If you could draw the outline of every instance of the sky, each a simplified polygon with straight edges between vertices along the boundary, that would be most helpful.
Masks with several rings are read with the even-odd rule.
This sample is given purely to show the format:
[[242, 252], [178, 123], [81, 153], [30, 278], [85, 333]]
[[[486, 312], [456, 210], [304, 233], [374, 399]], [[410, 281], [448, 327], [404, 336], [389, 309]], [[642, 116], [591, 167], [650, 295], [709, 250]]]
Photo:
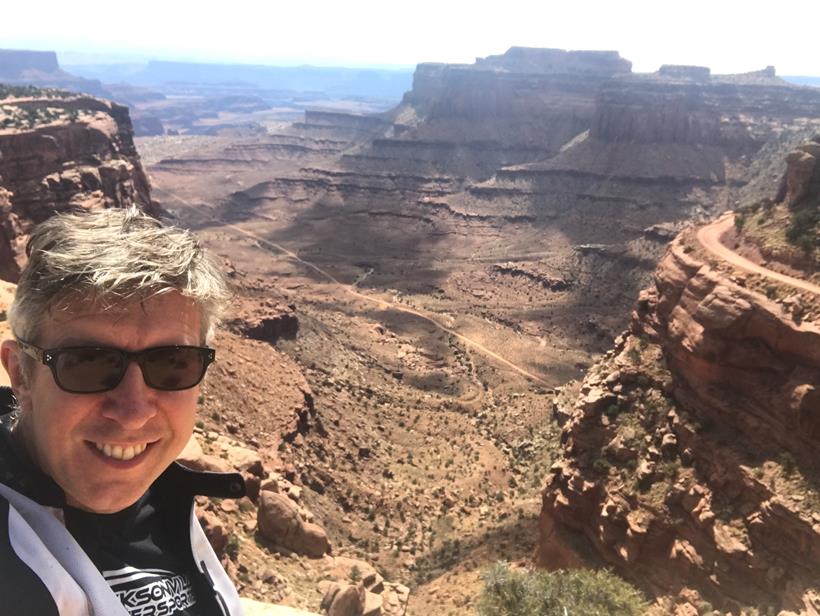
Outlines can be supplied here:
[[820, 23], [820, 0], [790, 0], [786, 2], [763, 2], [728, 0], [689, 0], [682, 2], [635, 0], [528, 0], [465, 1], [457, 0], [408, 0], [401, 2], [366, 0], [321, 0], [198, 2], [187, 0], [142, 0], [138, 2], [39, 0], [35, 3], [4, 1], [0, 15], [0, 48], [56, 50], [62, 64], [157, 59], [290, 65], [412, 67], [421, 62], [473, 62], [475, 58], [502, 53], [512, 46], [618, 50], [638, 72], [656, 71], [661, 64], [687, 64], [711, 67], [713, 73], [746, 72], [773, 64], [780, 75], [820, 75], [820, 55], [817, 51], [817, 30]]

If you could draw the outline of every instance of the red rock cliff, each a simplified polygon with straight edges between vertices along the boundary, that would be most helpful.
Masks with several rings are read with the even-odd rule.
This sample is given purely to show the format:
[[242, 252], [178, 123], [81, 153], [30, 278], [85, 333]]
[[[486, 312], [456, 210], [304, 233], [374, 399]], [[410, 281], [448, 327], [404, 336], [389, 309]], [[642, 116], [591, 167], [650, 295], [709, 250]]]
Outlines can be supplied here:
[[110, 102], [89, 97], [44, 92], [42, 96], [13, 97], [15, 90], [6, 89], [6, 99], [0, 99], [0, 187], [5, 193], [0, 199], [0, 278], [15, 282], [23, 259], [23, 249], [29, 228], [56, 212], [78, 207], [89, 208], [138, 206], [154, 214], [159, 214], [158, 206], [151, 201], [149, 184], [133, 142], [132, 130], [127, 108]]
[[[538, 561], [546, 568], [581, 564], [577, 538], [593, 548], [594, 557], [614, 566], [653, 595], [665, 598], [666, 613], [687, 614], [706, 602], [734, 614], [751, 607], [776, 613], [782, 608], [815, 615], [820, 607], [820, 490], [816, 452], [820, 444], [820, 328], [816, 323], [794, 318], [791, 310], [752, 289], [746, 276], [728, 271], [701, 252], [691, 232], [675, 240], [659, 266], [653, 287], [641, 294], [630, 335], [619, 338], [615, 349], [587, 375], [574, 406], [559, 401], [556, 410], [566, 421], [562, 434], [563, 456], [552, 468], [543, 497]], [[794, 296], [795, 292], [783, 287], [773, 292]]]

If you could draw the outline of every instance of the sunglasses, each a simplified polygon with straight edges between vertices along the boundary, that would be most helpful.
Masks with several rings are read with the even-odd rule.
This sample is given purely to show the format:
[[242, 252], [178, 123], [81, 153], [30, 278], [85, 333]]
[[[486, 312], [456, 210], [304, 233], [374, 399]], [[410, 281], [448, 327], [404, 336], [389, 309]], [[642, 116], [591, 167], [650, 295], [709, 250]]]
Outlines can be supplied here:
[[108, 347], [80, 346], [49, 349], [43, 349], [19, 340], [18, 344], [22, 351], [50, 368], [55, 382], [60, 389], [70, 393], [100, 393], [115, 389], [121, 382], [130, 363], [135, 362], [139, 365], [146, 385], [157, 390], [174, 391], [192, 388], [201, 381], [208, 367], [215, 360], [215, 350], [207, 347], [177, 345], [154, 347], [134, 352]]

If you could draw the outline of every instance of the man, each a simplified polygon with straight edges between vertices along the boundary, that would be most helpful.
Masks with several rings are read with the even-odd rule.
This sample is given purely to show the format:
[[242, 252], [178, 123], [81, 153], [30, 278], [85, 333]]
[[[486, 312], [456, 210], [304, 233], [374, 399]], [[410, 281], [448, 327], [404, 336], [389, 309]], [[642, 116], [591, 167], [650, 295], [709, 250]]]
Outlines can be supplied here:
[[245, 494], [241, 474], [196, 473], [173, 462], [192, 434], [200, 382], [215, 353], [205, 345], [227, 293], [222, 276], [190, 233], [165, 225], [135, 209], [53, 216], [34, 230], [27, 247], [28, 262], [22, 272], [8, 318], [15, 339], [2, 342], [0, 358], [9, 375], [18, 409], [5, 417], [0, 442], [0, 614], [128, 616], [157, 615], [181, 616], [240, 615], [238, 595], [206, 539], [194, 515], [193, 496], [238, 497]]

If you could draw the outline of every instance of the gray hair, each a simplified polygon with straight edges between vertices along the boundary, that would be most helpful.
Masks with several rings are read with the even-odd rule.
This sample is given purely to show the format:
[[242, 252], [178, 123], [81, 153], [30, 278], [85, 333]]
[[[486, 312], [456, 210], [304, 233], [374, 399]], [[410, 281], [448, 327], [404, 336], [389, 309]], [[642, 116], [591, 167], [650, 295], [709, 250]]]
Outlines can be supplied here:
[[98, 210], [55, 215], [33, 229], [26, 248], [28, 262], [21, 272], [14, 301], [7, 317], [16, 337], [29, 341], [35, 340], [40, 328], [52, 310], [69, 309], [79, 304], [94, 303], [108, 309], [115, 309], [173, 289], [193, 301], [201, 312], [203, 341], [210, 337], [228, 295], [225, 279], [194, 235], [185, 230], [167, 225], [135, 208]]

